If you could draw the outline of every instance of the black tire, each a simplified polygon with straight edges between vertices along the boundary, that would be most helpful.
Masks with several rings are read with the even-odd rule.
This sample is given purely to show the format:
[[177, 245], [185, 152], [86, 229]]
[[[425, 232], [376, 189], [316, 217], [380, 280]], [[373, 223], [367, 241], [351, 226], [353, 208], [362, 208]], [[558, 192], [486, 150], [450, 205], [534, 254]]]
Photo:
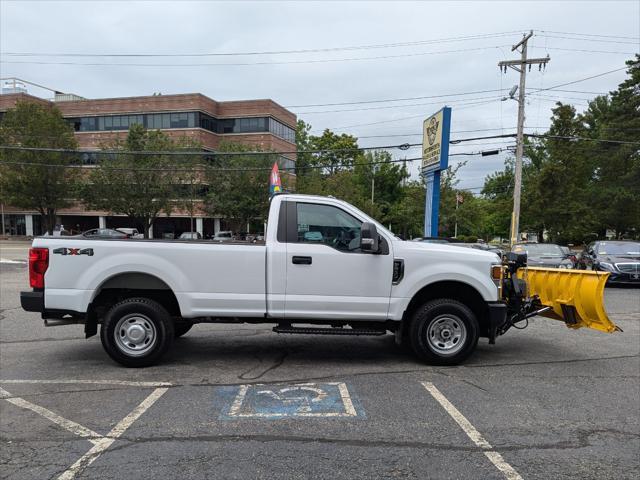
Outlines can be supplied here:
[[[116, 304], [107, 312], [103, 320], [100, 334], [103, 347], [111, 358], [117, 362], [127, 367], [145, 367], [155, 364], [170, 347], [174, 339], [174, 326], [171, 317], [164, 307], [155, 301], [145, 298], [138, 297], [127, 299]], [[120, 333], [116, 338], [116, 327]]]
[[179, 323], [174, 324], [174, 337], [177, 338], [182, 336], [186, 334], [193, 327], [193, 323], [188, 323], [183, 322]]
[[409, 340], [413, 351], [420, 358], [430, 364], [439, 365], [456, 365], [462, 362], [472, 354], [476, 347], [479, 335], [479, 327], [475, 314], [464, 304], [454, 299], [438, 299], [427, 302], [414, 312], [409, 328]]

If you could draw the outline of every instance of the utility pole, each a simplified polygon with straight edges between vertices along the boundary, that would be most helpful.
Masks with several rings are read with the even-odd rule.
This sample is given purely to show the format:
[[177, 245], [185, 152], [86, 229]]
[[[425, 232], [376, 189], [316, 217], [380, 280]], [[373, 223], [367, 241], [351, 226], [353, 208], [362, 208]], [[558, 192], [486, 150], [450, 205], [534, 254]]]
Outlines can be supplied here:
[[532, 65], [537, 64], [540, 71], [549, 61], [551, 57], [527, 59], [527, 46], [528, 40], [534, 35], [532, 30], [528, 34], [524, 35], [522, 40], [512, 47], [512, 51], [516, 51], [521, 46], [521, 58], [517, 60], [500, 61], [498, 67], [506, 73], [507, 67], [514, 69], [520, 73], [518, 107], [517, 137], [514, 193], [514, 204], [511, 224], [510, 241], [511, 245], [518, 241], [521, 191], [522, 183], [522, 167], [523, 145], [524, 134], [523, 134], [525, 115], [525, 89], [527, 66], [530, 71]]

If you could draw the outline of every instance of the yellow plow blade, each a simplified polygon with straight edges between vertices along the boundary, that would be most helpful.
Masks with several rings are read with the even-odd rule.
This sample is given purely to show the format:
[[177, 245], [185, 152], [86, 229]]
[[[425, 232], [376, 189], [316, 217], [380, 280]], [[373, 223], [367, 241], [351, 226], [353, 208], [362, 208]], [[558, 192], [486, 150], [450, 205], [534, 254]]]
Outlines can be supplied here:
[[530, 267], [518, 269], [517, 277], [526, 281], [529, 296], [538, 295], [541, 304], [552, 308], [541, 315], [551, 318], [564, 321], [569, 328], [576, 328], [586, 327], [608, 333], [620, 330], [609, 318], [604, 307], [604, 289], [609, 273], [581, 270]]

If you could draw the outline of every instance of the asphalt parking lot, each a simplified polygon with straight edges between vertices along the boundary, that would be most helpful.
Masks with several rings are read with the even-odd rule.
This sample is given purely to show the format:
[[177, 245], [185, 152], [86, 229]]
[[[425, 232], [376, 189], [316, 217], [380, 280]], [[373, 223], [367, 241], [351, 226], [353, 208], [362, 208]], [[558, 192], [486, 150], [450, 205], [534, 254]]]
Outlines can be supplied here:
[[593, 331], [572, 331], [556, 321], [536, 318], [526, 330], [511, 331], [491, 346], [483, 338], [476, 353], [463, 367], [426, 367], [394, 344], [393, 337], [327, 337], [276, 335], [269, 326], [199, 325], [178, 341], [161, 366], [138, 370], [121, 368], [107, 357], [97, 336], [85, 341], [82, 326], [44, 327], [38, 315], [21, 311], [18, 292], [28, 286], [24, 244], [0, 244], [0, 368], [0, 477], [10, 479], [81, 478], [227, 478], [349, 478], [616, 479], [639, 478], [640, 468], [640, 290], [606, 288], [606, 311], [625, 332], [608, 335]]

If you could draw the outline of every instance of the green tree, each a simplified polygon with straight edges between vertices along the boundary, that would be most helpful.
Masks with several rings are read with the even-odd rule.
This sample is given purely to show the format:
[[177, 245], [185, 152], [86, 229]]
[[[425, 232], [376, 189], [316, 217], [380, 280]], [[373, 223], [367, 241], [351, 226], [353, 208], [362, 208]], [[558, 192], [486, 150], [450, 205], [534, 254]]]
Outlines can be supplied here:
[[585, 136], [596, 139], [613, 140], [624, 143], [588, 142], [590, 148], [589, 155], [595, 160], [589, 204], [592, 208], [600, 235], [608, 228], [615, 230], [618, 237], [626, 235], [637, 236], [640, 232], [640, 149], [638, 145], [640, 139], [640, 55], [636, 55], [635, 60], [627, 61], [629, 78], [620, 84], [617, 90], [612, 92], [609, 97], [604, 96], [598, 97], [591, 102], [588, 109], [580, 120], [585, 126]]
[[422, 179], [415, 181], [406, 181], [403, 186], [401, 198], [394, 204], [393, 213], [393, 218], [391, 222], [393, 230], [403, 238], [408, 239], [423, 236], [424, 228], [425, 186]]
[[[41, 214], [45, 232], [52, 232], [55, 223], [57, 210], [71, 205], [75, 191], [76, 171], [68, 167], [79, 159], [75, 154], [2, 149], [0, 153], [0, 197], [2, 201], [17, 207], [36, 210]], [[77, 145], [72, 129], [55, 106], [42, 105], [34, 102], [21, 101], [5, 113], [0, 124], [0, 144], [5, 145], [38, 148], [76, 149]]]
[[93, 208], [105, 210], [115, 214], [124, 214], [142, 227], [145, 238], [149, 238], [149, 232], [159, 215], [163, 212], [169, 215], [176, 206], [176, 200], [182, 196], [187, 176], [194, 168], [195, 158], [188, 155], [183, 156], [161, 152], [192, 151], [199, 151], [199, 146], [187, 138], [175, 140], [159, 130], [147, 130], [137, 124], [130, 127], [126, 140], [115, 144], [110, 149], [124, 151], [110, 155], [102, 155], [98, 168], [92, 169], [88, 183], [83, 190], [83, 197], [86, 204]]
[[321, 167], [323, 167], [323, 172], [330, 175], [341, 171], [349, 169], [360, 155], [360, 151], [358, 145], [357, 140], [354, 136], [346, 134], [337, 134], [326, 128], [321, 136], [310, 136], [310, 143], [312, 150], [317, 150], [321, 152], [311, 154], [311, 165]]
[[487, 202], [485, 225], [488, 235], [492, 237], [508, 238], [509, 234], [513, 207], [513, 191], [514, 171], [512, 162], [506, 162], [504, 170], [492, 173], [485, 178], [484, 186], [481, 192]]
[[296, 131], [296, 148], [298, 152], [296, 156], [296, 190], [300, 191], [304, 191], [307, 187], [308, 180], [313, 181], [315, 171], [310, 167], [313, 163], [313, 159], [311, 153], [306, 153], [313, 148], [312, 147], [311, 134], [310, 136], [311, 125], [306, 123], [302, 120], [298, 120]]
[[[254, 147], [225, 142], [220, 145], [214, 161], [210, 163], [206, 169], [206, 176], [209, 190], [204, 203], [205, 211], [212, 216], [222, 214], [232, 222], [235, 231], [244, 231], [248, 223], [257, 220], [263, 222], [267, 219], [269, 204], [269, 176], [271, 167], [279, 156], [272, 152], [266, 152], [262, 155], [243, 155], [244, 152], [254, 151]], [[288, 175], [280, 175], [285, 189], [288, 181]]]

